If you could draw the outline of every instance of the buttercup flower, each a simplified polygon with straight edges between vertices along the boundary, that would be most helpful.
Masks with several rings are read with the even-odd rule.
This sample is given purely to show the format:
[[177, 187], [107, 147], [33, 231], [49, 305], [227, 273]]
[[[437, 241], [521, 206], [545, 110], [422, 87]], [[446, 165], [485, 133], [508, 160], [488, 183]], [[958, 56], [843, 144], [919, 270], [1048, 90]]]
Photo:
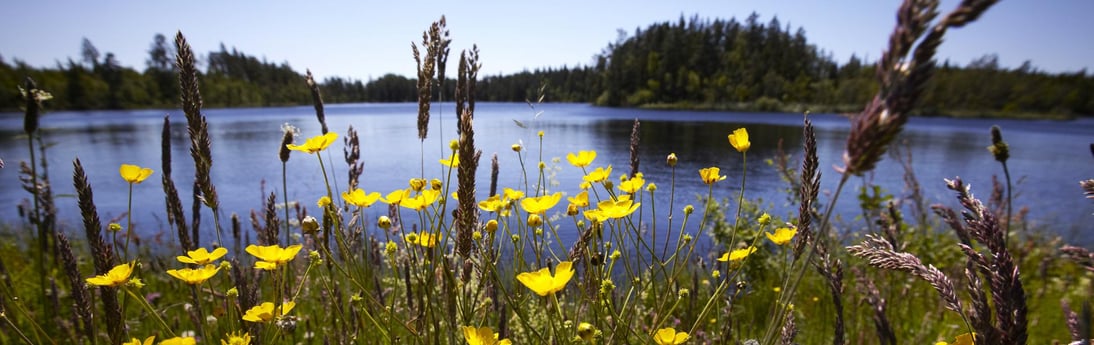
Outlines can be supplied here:
[[639, 173], [634, 177], [620, 183], [618, 187], [620, 190], [626, 193], [635, 193], [641, 189], [645, 182], [641, 173]]
[[318, 199], [317, 204], [320, 208], [324, 208], [331, 204], [332, 202], [331, 198], [327, 196], [324, 195]]
[[600, 167], [589, 173], [583, 177], [583, 181], [587, 182], [592, 183], [602, 182], [606, 180], [610, 177], [612, 169], [611, 164], [606, 168]]
[[653, 336], [654, 342], [659, 345], [675, 345], [682, 344], [687, 341], [690, 337], [685, 331], [678, 332], [671, 327], [659, 329]]
[[498, 223], [496, 219], [492, 219], [487, 222], [485, 226], [485, 230], [492, 233], [496, 231], [498, 227]]
[[720, 261], [725, 262], [727, 261], [736, 262], [745, 259], [746, 257], [755, 252], [757, 248], [753, 246], [749, 246], [748, 248], [737, 249], [726, 253], [716, 260]]
[[728, 139], [730, 143], [737, 151], [742, 153], [747, 152], [750, 147], [749, 134], [745, 128], [738, 128], [733, 133], [728, 135]]
[[769, 232], [765, 232], [765, 236], [770, 240], [777, 245], [783, 245], [789, 243], [796, 234], [798, 230], [789, 228], [777, 228], [773, 234]]
[[276, 318], [276, 317], [284, 315], [290, 312], [295, 306], [295, 302], [290, 301], [288, 302], [284, 302], [281, 306], [279, 315], [275, 315], [275, 304], [270, 302], [265, 302], [258, 306], [255, 306], [246, 311], [242, 318], [244, 321], [255, 322], [268, 322]]
[[449, 157], [451, 158], [445, 159], [440, 159], [439, 162], [443, 165], [451, 168], [455, 168], [459, 166], [459, 156], [457, 155], [453, 155]]
[[443, 185], [441, 180], [436, 178], [434, 178], [430, 180], [430, 185], [432, 189], [437, 190], [441, 190]]
[[545, 195], [538, 197], [532, 197], [521, 199], [521, 206], [526, 212], [534, 214], [542, 214], [557, 204], [561, 198], [561, 192], [557, 192], [550, 195]]
[[410, 209], [419, 211], [433, 204], [438, 198], [440, 192], [435, 190], [423, 190], [421, 193], [414, 197], [408, 198], [404, 195], [404, 197], [400, 204], [402, 206]]
[[501, 200], [501, 196], [496, 194], [491, 196], [486, 199], [481, 201], [477, 204], [480, 209], [487, 212], [494, 212], [496, 213], [501, 211], [504, 205]]
[[434, 247], [440, 238], [440, 236], [436, 235], [426, 232], [419, 233], [410, 233], [404, 236], [404, 240], [409, 244], [415, 244], [423, 247], [432, 248]]
[[334, 132], [329, 132], [326, 134], [317, 136], [307, 139], [303, 145], [289, 144], [285, 146], [291, 150], [293, 150], [308, 153], [310, 154], [322, 151], [325, 149], [337, 139], [338, 135]]
[[155, 336], [150, 336], [143, 340], [143, 342], [137, 338], [131, 338], [131, 340], [127, 342], [122, 343], [122, 345], [152, 345], [154, 340]]
[[195, 345], [197, 340], [193, 337], [175, 337], [173, 338], [165, 339], [158, 344], [160, 345]]
[[482, 327], [478, 328], [471, 326], [466, 326], [462, 328], [465, 340], [467, 341], [469, 345], [510, 345], [511, 341], [507, 339], [498, 340], [498, 334], [493, 332], [491, 328], [487, 327]]
[[567, 200], [572, 204], [577, 206], [575, 207], [583, 208], [589, 206], [588, 195], [588, 191], [584, 190], [576, 195], [575, 197], [568, 197]]
[[543, 268], [535, 272], [525, 272], [518, 275], [517, 279], [524, 285], [540, 296], [546, 296], [562, 290], [574, 274], [574, 270], [570, 261], [562, 261], [556, 266], [555, 275], [551, 274], [548, 268]]
[[593, 340], [596, 334], [596, 330], [592, 324], [585, 322], [580, 322], [577, 328], [578, 337], [582, 340], [590, 342]]
[[360, 208], [365, 208], [370, 206], [380, 198], [380, 194], [378, 192], [374, 192], [366, 194], [361, 188], [356, 188], [350, 192], [342, 192], [342, 198], [349, 204], [351, 204]]
[[239, 331], [227, 334], [228, 338], [226, 339], [222, 339], [221, 342], [222, 345], [249, 345], [251, 342], [251, 337], [248, 333], [244, 333], [240, 334]]
[[303, 247], [299, 244], [290, 246], [283, 248], [277, 245], [263, 246], [252, 245], [247, 246], [245, 251], [256, 257], [260, 260], [255, 263], [255, 268], [266, 270], [272, 270], [294, 259], [297, 254]]
[[598, 210], [602, 213], [604, 217], [612, 219], [617, 219], [625, 217], [633, 213], [642, 203], [634, 203], [629, 197], [625, 195], [613, 200], [605, 200], [598, 203]]
[[427, 183], [427, 181], [423, 179], [419, 178], [413, 178], [408, 181], [410, 188], [417, 192], [418, 192], [422, 191]]
[[512, 188], [504, 188], [503, 191], [503, 197], [506, 199], [511, 200], [515, 200], [520, 199], [524, 197], [524, 195], [523, 191], [511, 189]]
[[122, 164], [119, 169], [120, 176], [127, 182], [131, 184], [139, 184], [149, 177], [153, 172], [153, 170], [149, 168], [143, 168], [139, 166], [127, 164]]
[[391, 219], [387, 216], [380, 216], [377, 220], [377, 226], [384, 230], [391, 228], [392, 224], [392, 223]]
[[580, 168], [590, 165], [597, 155], [596, 151], [579, 151], [576, 155], [573, 153], [568, 153], [566, 157], [569, 163], [574, 166]]
[[666, 164], [670, 166], [670, 167], [674, 167], [677, 164], [678, 160], [677, 155], [676, 157], [675, 153], [671, 153], [667, 156], [666, 160]]
[[85, 279], [88, 284], [99, 286], [118, 287], [128, 282], [132, 273], [134, 264], [132, 263], [125, 264], [121, 264], [114, 267], [104, 275], [100, 275]]
[[195, 285], [203, 283], [215, 275], [219, 271], [219, 267], [211, 264], [207, 264], [204, 267], [196, 269], [187, 268], [175, 270], [176, 269], [167, 270], [166, 273], [191, 285]]
[[409, 190], [403, 190], [402, 189], [393, 191], [380, 199], [383, 202], [392, 205], [400, 205], [403, 198], [410, 196], [409, 195]]
[[533, 214], [528, 215], [527, 221], [527, 225], [534, 228], [537, 227], [541, 226], [543, 222], [542, 218], [537, 214]]
[[700, 169], [699, 173], [704, 183], [710, 185], [716, 182], [721, 181], [726, 179], [728, 177], [719, 175], [720, 169], [721, 168], [715, 167], [706, 168]]
[[188, 256], [177, 256], [177, 260], [183, 263], [202, 265], [211, 263], [227, 254], [227, 249], [223, 247], [214, 249], [211, 253], [204, 248], [200, 248], [187, 252]]

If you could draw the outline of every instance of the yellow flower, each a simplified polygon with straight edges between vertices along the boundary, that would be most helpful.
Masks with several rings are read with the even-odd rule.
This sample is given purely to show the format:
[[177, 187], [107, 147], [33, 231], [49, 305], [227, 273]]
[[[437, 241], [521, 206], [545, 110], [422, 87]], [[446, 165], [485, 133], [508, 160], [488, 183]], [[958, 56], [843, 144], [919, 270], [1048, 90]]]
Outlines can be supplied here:
[[342, 192], [342, 198], [349, 204], [355, 205], [360, 208], [365, 208], [370, 206], [380, 198], [380, 194], [378, 192], [374, 192], [366, 194], [361, 188], [356, 188], [350, 192]]
[[143, 168], [139, 166], [127, 164], [122, 164], [119, 169], [120, 176], [127, 182], [131, 184], [139, 184], [149, 177], [153, 172], [153, 170], [149, 168]]
[[750, 147], [749, 134], [745, 128], [737, 128], [733, 133], [728, 135], [728, 139], [731, 145], [739, 152], [743, 153], [747, 151]]
[[504, 199], [511, 200], [515, 200], [520, 199], [524, 197], [524, 195], [523, 191], [511, 189], [512, 188], [504, 188], [503, 191], [503, 195]]
[[700, 169], [699, 173], [704, 183], [710, 185], [716, 182], [726, 179], [728, 177], [719, 175], [720, 169], [721, 168], [715, 167], [706, 168]]
[[621, 196], [620, 198], [612, 200], [605, 200], [598, 203], [598, 210], [602, 213], [604, 217], [612, 219], [619, 219], [628, 216], [638, 209], [641, 203], [635, 203], [627, 196]]
[[777, 228], [773, 234], [769, 232], [765, 232], [765, 236], [770, 240], [777, 245], [783, 245], [789, 243], [796, 234], [798, 230], [789, 228]]
[[674, 167], [677, 163], [678, 159], [675, 153], [671, 153], [667, 156], [666, 160], [666, 164], [670, 166], [670, 167]]
[[736, 262], [744, 259], [751, 254], [755, 252], [757, 248], [753, 246], [749, 246], [748, 248], [737, 249], [726, 253], [716, 260], [724, 262], [728, 261]]
[[645, 182], [641, 173], [640, 173], [634, 177], [620, 183], [618, 187], [620, 190], [626, 193], [635, 193], [641, 189]]
[[295, 307], [295, 302], [289, 301], [282, 304], [280, 308], [280, 315], [275, 315], [275, 304], [270, 302], [265, 302], [258, 306], [255, 306], [246, 311], [242, 318], [244, 321], [255, 322], [268, 322], [276, 318], [276, 317], [284, 315], [290, 312]]
[[682, 344], [687, 341], [690, 337], [685, 331], [678, 332], [672, 327], [659, 329], [653, 336], [654, 342], [659, 345], [673, 345]]
[[575, 205], [580, 208], [589, 207], [588, 195], [588, 191], [586, 190], [579, 193], [574, 197], [566, 199], [571, 203]]
[[324, 208], [328, 206], [332, 203], [332, 201], [330, 197], [324, 195], [318, 199], [317, 204], [320, 208]]
[[338, 135], [334, 132], [328, 132], [328, 133], [310, 138], [302, 145], [286, 144], [287, 149], [308, 153], [308, 154], [319, 152], [325, 149], [337, 139]]
[[492, 219], [487, 222], [485, 226], [485, 230], [492, 233], [496, 231], [498, 228], [498, 224], [497, 220], [493, 219]]
[[408, 199], [404, 194], [404, 197], [400, 204], [401, 206], [418, 211], [422, 210], [435, 202], [438, 198], [440, 192], [435, 190], [423, 190], [420, 194], [414, 197]]
[[771, 217], [768, 213], [764, 212], [758, 219], [758, 223], [761, 225], [766, 225], [770, 223], [771, 221]]
[[510, 345], [511, 341], [507, 339], [498, 340], [498, 334], [493, 332], [491, 328], [487, 327], [482, 327], [478, 328], [471, 326], [466, 326], [462, 328], [463, 330], [464, 338], [468, 343], [470, 345]]
[[545, 195], [538, 197], [532, 197], [521, 199], [521, 206], [526, 212], [534, 214], [542, 214], [557, 204], [561, 198], [561, 192], [557, 192], [550, 195]]
[[511, 147], [512, 150], [519, 153], [522, 149], [522, 148], [521, 144], [517, 143], [518, 144], [512, 144]]
[[387, 216], [380, 216], [377, 220], [377, 226], [381, 228], [382, 229], [390, 229], [392, 225], [392, 220]]
[[221, 247], [214, 250], [210, 253], [204, 248], [200, 248], [187, 252], [188, 256], [177, 256], [177, 260], [183, 263], [186, 263], [199, 265], [203, 265], [211, 263], [227, 254], [228, 250], [223, 247]]
[[478, 207], [482, 210], [488, 212], [494, 212], [496, 213], [501, 211], [504, 205], [500, 198], [500, 195], [495, 194], [495, 195], [489, 197], [485, 200], [483, 200], [478, 203]]
[[302, 249], [302, 245], [298, 244], [283, 248], [277, 245], [263, 246], [252, 245], [247, 246], [245, 251], [256, 257], [260, 260], [255, 263], [255, 268], [266, 270], [272, 270], [294, 259], [298, 252]]
[[596, 151], [579, 151], [576, 155], [573, 153], [568, 153], [566, 157], [569, 163], [574, 166], [579, 168], [587, 166], [595, 159], [597, 155]]
[[439, 162], [443, 165], [451, 168], [455, 168], [459, 166], [459, 156], [457, 155], [453, 155], [449, 157], [451, 158], [445, 159], [440, 159]]
[[562, 290], [574, 274], [574, 270], [570, 261], [563, 261], [558, 264], [555, 271], [555, 275], [551, 274], [548, 268], [543, 268], [535, 272], [525, 272], [518, 275], [517, 279], [524, 285], [540, 296], [546, 296]]
[[583, 177], [583, 181], [591, 183], [601, 182], [606, 180], [610, 177], [612, 169], [611, 164], [606, 168], [600, 167], [589, 173]]
[[598, 209], [592, 210], [587, 210], [583, 212], [584, 217], [589, 220], [596, 223], [601, 223], [609, 219], [610, 219], [605, 213]]
[[195, 285], [203, 283], [212, 277], [218, 272], [220, 268], [211, 264], [208, 264], [201, 268], [197, 269], [186, 268], [175, 270], [167, 270], [166, 273], [191, 285]]
[[419, 178], [413, 178], [408, 181], [410, 188], [417, 192], [419, 192], [423, 190], [427, 182], [426, 180]]
[[155, 336], [150, 336], [143, 340], [143, 342], [137, 338], [131, 338], [131, 340], [127, 342], [122, 343], [122, 345], [149, 345], [153, 344], [153, 343]]
[[423, 247], [432, 248], [434, 247], [440, 238], [440, 235], [436, 235], [426, 232], [419, 233], [410, 233], [404, 236], [404, 240], [409, 244], [415, 244]]
[[527, 221], [527, 225], [534, 228], [537, 227], [541, 226], [543, 222], [542, 218], [537, 214], [533, 214], [528, 215]]
[[592, 342], [596, 334], [596, 329], [592, 324], [585, 322], [580, 322], [577, 328], [578, 337], [582, 340], [589, 342]]
[[86, 281], [90, 285], [115, 287], [120, 286], [128, 282], [132, 273], [134, 264], [132, 263], [128, 263], [126, 264], [121, 264], [114, 267], [104, 275], [100, 275], [85, 279]]
[[193, 337], [173, 337], [175, 338], [166, 339], [160, 342], [159, 345], [195, 345], [197, 340]]
[[403, 199], [409, 196], [409, 190], [405, 190], [399, 189], [401, 190], [396, 190], [389, 193], [385, 196], [380, 199], [383, 202], [392, 205], [400, 205]]
[[249, 345], [251, 341], [251, 337], [248, 333], [244, 333], [240, 334], [239, 335], [239, 331], [227, 334], [228, 339], [222, 339], [221, 342], [222, 345]]
[[441, 180], [437, 179], [438, 178], [434, 178], [430, 180], [430, 185], [432, 189], [437, 190], [441, 190], [443, 185]]

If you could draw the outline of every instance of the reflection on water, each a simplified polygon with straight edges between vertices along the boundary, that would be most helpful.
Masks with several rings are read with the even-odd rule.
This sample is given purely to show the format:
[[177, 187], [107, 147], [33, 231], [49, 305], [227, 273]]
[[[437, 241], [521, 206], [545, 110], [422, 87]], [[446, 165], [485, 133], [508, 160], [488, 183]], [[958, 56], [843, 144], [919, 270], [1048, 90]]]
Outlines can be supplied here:
[[[574, 195], [583, 172], [568, 165], [562, 156], [580, 150], [596, 150], [599, 154], [593, 166], [613, 165], [615, 177], [629, 171], [629, 141], [634, 118], [641, 119], [640, 172], [660, 186], [655, 204], [662, 215], [669, 202], [670, 169], [663, 161], [670, 152], [677, 153], [675, 208], [694, 203], [708, 190], [699, 180], [697, 169], [718, 165], [729, 178], [715, 186], [718, 199], [735, 199], [740, 185], [742, 157], [729, 146], [726, 135], [738, 127], [748, 127], [753, 145], [747, 156], [747, 199], [762, 199], [773, 215], [793, 215], [798, 207], [786, 204], [785, 184], [765, 161], [775, 155], [779, 140], [797, 165], [801, 155], [801, 115], [655, 111], [598, 108], [579, 104], [543, 104], [536, 108], [545, 112], [537, 118], [525, 104], [483, 103], [478, 106], [475, 120], [476, 144], [483, 152], [484, 167], [478, 170], [479, 197], [487, 196], [490, 156], [498, 154], [501, 187], [523, 187], [521, 162], [509, 147], [517, 142], [525, 144], [523, 163], [534, 181], [535, 165], [542, 159], [549, 166], [550, 189]], [[913, 166], [929, 202], [957, 206], [941, 179], [959, 176], [970, 182], [976, 195], [989, 196], [991, 176], [1002, 171], [987, 151], [989, 126], [998, 123], [1011, 147], [1010, 172], [1022, 182], [1017, 187], [1018, 205], [1029, 205], [1031, 218], [1066, 237], [1094, 223], [1094, 205], [1083, 198], [1076, 181], [1094, 177], [1094, 161], [1087, 150], [1094, 131], [1094, 118], [1063, 122], [1035, 122], [914, 118], [900, 139], [913, 156]], [[151, 235], [166, 227], [161, 183], [160, 139], [164, 114], [170, 114], [172, 169], [176, 185], [187, 195], [194, 176], [184, 118], [179, 111], [148, 110], [123, 112], [62, 112], [47, 114], [42, 120], [53, 186], [66, 231], [75, 231], [79, 219], [71, 185], [72, 160], [79, 157], [87, 170], [104, 220], [125, 212], [127, 186], [116, 174], [121, 163], [152, 167], [158, 174], [134, 189], [136, 229]], [[226, 218], [232, 212], [247, 216], [271, 192], [281, 193], [281, 163], [277, 157], [282, 123], [298, 126], [306, 138], [320, 133], [311, 106], [267, 109], [215, 109], [206, 111], [213, 143], [213, 176]], [[350, 124], [359, 132], [364, 173], [360, 181], [364, 190], [385, 192], [404, 187], [410, 177], [424, 176], [445, 179], [436, 160], [448, 156], [448, 140], [455, 138], [455, 119], [451, 104], [435, 105], [429, 136], [423, 143], [416, 138], [416, 104], [356, 104], [329, 106], [327, 112], [329, 127], [343, 135]], [[1, 114], [0, 121], [0, 156], [9, 166], [0, 170], [0, 221], [17, 222], [16, 205], [28, 197], [18, 181], [18, 162], [27, 159], [26, 138], [21, 134], [22, 120], [18, 114]], [[845, 118], [833, 115], [810, 115], [817, 126], [823, 190], [831, 192], [837, 175], [830, 167], [840, 164], [848, 126]], [[857, 203], [854, 193], [865, 179], [882, 185], [897, 198], [904, 196], [903, 168], [888, 156], [873, 174], [853, 181], [838, 204], [845, 231], [863, 226], [855, 220]], [[325, 189], [317, 157], [294, 152], [288, 164], [289, 198], [310, 207]], [[335, 162], [332, 174], [337, 188], [344, 188], [346, 175], [341, 138], [322, 159]], [[566, 221], [556, 221], [565, 244], [576, 236]], [[376, 206], [366, 212], [370, 219], [387, 210]], [[1080, 233], [1082, 243], [1092, 243], [1091, 233]], [[203, 215], [204, 229], [211, 229], [210, 216]], [[542, 146], [535, 132], [545, 131]]]

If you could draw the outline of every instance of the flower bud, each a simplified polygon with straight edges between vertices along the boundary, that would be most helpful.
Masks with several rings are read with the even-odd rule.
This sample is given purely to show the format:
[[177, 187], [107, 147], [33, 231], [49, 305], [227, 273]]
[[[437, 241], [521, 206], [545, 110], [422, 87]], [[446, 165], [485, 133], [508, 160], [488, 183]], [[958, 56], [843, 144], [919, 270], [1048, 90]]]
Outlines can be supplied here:
[[390, 229], [392, 225], [392, 221], [391, 220], [388, 216], [380, 216], [377, 221], [377, 226], [382, 229], [386, 230]]
[[541, 226], [543, 222], [542, 221], [541, 217], [537, 214], [532, 214], [528, 216], [527, 221], [527, 225], [531, 227], [537, 227]]
[[518, 152], [518, 153], [522, 151], [522, 147], [521, 144], [517, 143], [519, 144], [512, 144], [511, 148], [514, 152]]
[[438, 179], [434, 178], [435, 179], [430, 180], [430, 185], [433, 190], [441, 190], [442, 186], [442, 181]]
[[689, 215], [693, 213], [694, 211], [694, 206], [689, 204], [690, 205], [686, 205], [683, 210], [685, 214], [685, 215]]
[[677, 163], [678, 160], [676, 155], [674, 154], [676, 153], [671, 153], [667, 156], [666, 161], [667, 165], [671, 166], [669, 167], [674, 167]]
[[409, 180], [409, 185], [414, 191], [421, 192], [424, 187], [426, 183], [427, 182], [423, 179], [417, 178], [413, 178]]
[[492, 219], [487, 222], [485, 226], [485, 230], [491, 233], [495, 232], [498, 228], [498, 224], [497, 220]]
[[571, 203], [567, 205], [567, 216], [576, 216], [579, 212], [578, 208], [575, 204]]
[[452, 139], [449, 144], [449, 148], [454, 151], [456, 151], [459, 147], [459, 141], [455, 139]]
[[118, 232], [118, 231], [122, 230], [122, 226], [120, 224], [116, 223], [110, 223], [108, 226], [108, 230], [112, 232]]
[[320, 225], [318, 221], [315, 217], [311, 216], [307, 216], [302, 220], [301, 225], [302, 229], [305, 234], [313, 234], [319, 232]]
[[385, 246], [385, 253], [388, 255], [393, 255], [397, 250], [397, 244], [393, 241], [388, 241]]

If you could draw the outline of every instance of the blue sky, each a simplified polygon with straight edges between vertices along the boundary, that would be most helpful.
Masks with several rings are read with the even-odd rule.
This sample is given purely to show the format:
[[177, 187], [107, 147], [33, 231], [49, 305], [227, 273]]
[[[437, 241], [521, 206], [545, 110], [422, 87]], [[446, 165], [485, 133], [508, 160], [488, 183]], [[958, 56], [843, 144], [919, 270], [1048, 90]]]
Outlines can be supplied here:
[[[853, 54], [872, 60], [879, 56], [895, 21], [896, 0], [762, 1], [745, 0], [641, 1], [556, 0], [539, 2], [519, 1], [326, 1], [300, 2], [276, 1], [74, 1], [47, 0], [6, 2], [5, 30], [0, 31], [0, 55], [9, 63], [15, 58], [36, 66], [51, 66], [70, 57], [79, 60], [81, 39], [87, 36], [102, 54], [113, 52], [122, 64], [144, 70], [147, 51], [156, 32], [172, 36], [180, 29], [201, 57], [221, 44], [273, 62], [287, 62], [296, 70], [312, 69], [319, 77], [338, 76], [367, 80], [390, 72], [410, 76], [415, 69], [409, 42], [420, 41], [422, 31], [444, 13], [453, 39], [453, 56], [475, 43], [479, 45], [484, 75], [517, 72], [538, 67], [589, 64], [597, 53], [617, 38], [619, 28], [631, 34], [635, 28], [695, 15], [705, 18], [744, 18], [756, 11], [764, 24], [776, 15], [781, 23], [804, 28], [809, 40], [843, 63]], [[963, 65], [982, 55], [996, 52], [1003, 67], [1015, 67], [1029, 59], [1037, 69], [1052, 72], [1069, 72], [1094, 67], [1094, 21], [1085, 20], [1094, 10], [1094, 0], [1003, 0], [971, 26], [950, 32], [940, 51], [940, 59]], [[950, 11], [959, 1], [942, 0], [942, 12]]]

